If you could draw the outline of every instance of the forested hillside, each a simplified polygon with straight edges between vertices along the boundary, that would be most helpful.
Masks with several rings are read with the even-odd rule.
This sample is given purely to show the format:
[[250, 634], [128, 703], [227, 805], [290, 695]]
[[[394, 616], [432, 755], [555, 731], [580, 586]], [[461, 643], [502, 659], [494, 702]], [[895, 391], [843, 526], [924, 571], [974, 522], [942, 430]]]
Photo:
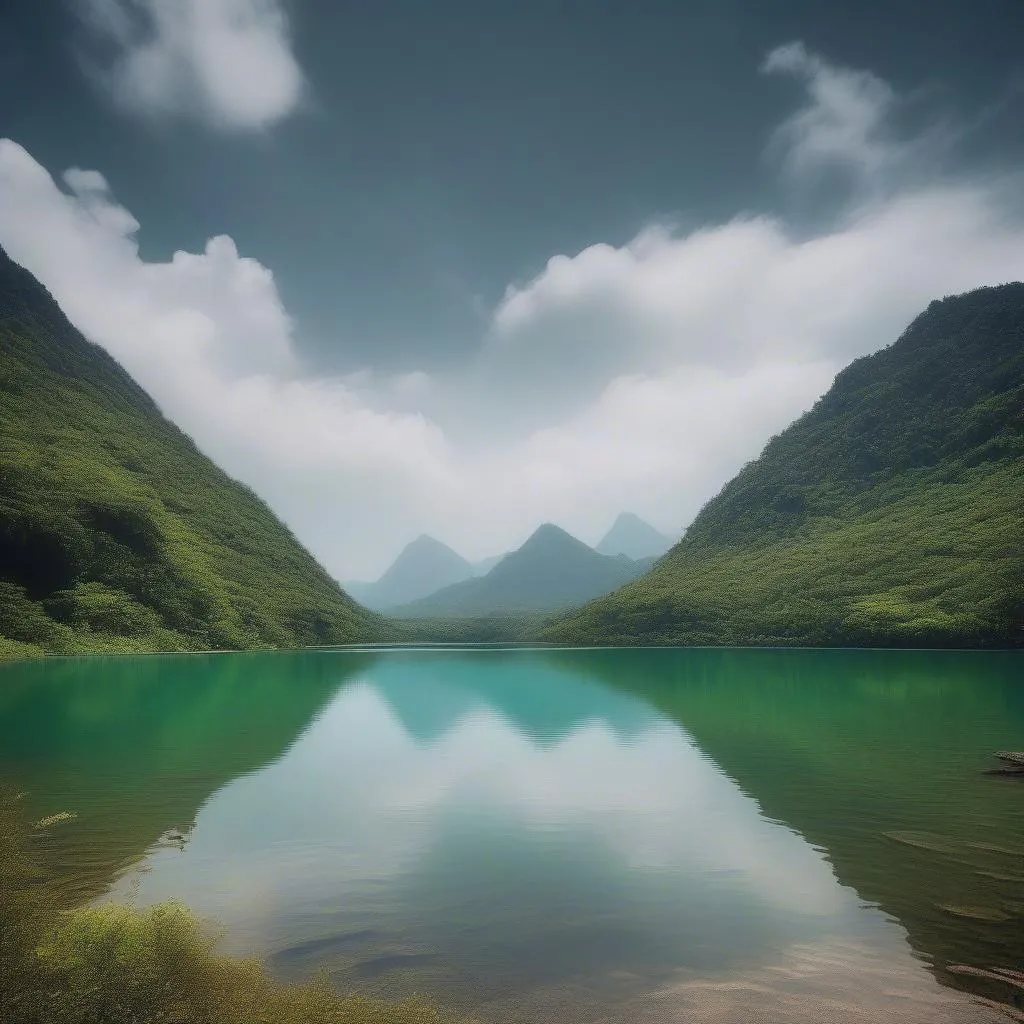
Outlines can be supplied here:
[[38, 282], [0, 251], [0, 655], [58, 652], [296, 646], [377, 638], [382, 621], [358, 606], [345, 594], [262, 501], [201, 454], [190, 439], [163, 417], [151, 399], [106, 352], [85, 340]]
[[700, 512], [680, 543], [643, 578], [562, 618], [544, 632], [547, 639], [580, 642], [728, 644], [1017, 645], [1024, 643], [1024, 283], [982, 289], [931, 303], [894, 344], [845, 368], [815, 407], [773, 440]]

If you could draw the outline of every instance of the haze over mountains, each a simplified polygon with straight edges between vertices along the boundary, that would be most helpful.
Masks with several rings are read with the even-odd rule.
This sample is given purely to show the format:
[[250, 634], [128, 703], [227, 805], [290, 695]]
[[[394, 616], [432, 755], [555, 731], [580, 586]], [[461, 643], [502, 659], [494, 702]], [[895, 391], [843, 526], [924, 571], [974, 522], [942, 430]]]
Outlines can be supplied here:
[[475, 574], [473, 565], [448, 546], [430, 536], [421, 535], [404, 548], [395, 561], [377, 581], [368, 583], [354, 581], [344, 582], [344, 587], [354, 598], [369, 608], [383, 610], [426, 596], [443, 587], [471, 578]]
[[478, 562], [473, 564], [474, 575], [479, 576], [485, 575], [506, 556], [507, 552], [502, 554], [488, 557]]
[[[472, 564], [447, 545], [427, 535], [422, 535], [405, 547], [381, 578], [375, 582], [345, 581], [342, 586], [357, 600], [372, 610], [385, 611], [423, 599], [447, 587], [488, 574], [508, 553], [492, 556]], [[624, 555], [632, 560], [641, 562], [640, 570], [648, 568], [651, 560], [668, 550], [671, 541], [633, 513], [622, 513], [596, 549], [602, 554], [611, 556]], [[531, 601], [525, 608], [550, 607], [545, 601], [540, 606]], [[610, 577], [618, 581], [619, 573], [609, 573]]]
[[637, 577], [651, 565], [649, 560], [635, 561], [621, 555], [614, 557], [601, 554], [555, 525], [548, 523], [540, 526], [520, 548], [506, 556], [485, 575], [446, 587], [427, 597], [393, 609], [394, 615], [416, 617], [459, 617], [546, 611], [564, 608], [608, 592]]
[[621, 554], [633, 559], [658, 558], [672, 547], [672, 540], [658, 531], [635, 514], [623, 511], [617, 518], [608, 532], [596, 546], [596, 550], [602, 554], [614, 556]]

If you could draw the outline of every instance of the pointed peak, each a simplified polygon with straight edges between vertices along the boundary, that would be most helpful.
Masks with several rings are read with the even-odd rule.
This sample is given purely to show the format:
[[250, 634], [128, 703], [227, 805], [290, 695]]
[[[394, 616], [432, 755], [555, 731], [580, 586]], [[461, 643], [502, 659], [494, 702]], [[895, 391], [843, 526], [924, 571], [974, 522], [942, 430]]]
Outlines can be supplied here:
[[467, 579], [473, 575], [471, 564], [446, 544], [426, 534], [421, 534], [403, 548], [394, 561], [375, 584], [374, 597], [375, 607], [385, 607], [418, 599], [442, 587]]
[[596, 546], [596, 550], [607, 555], [624, 554], [633, 559], [663, 554], [671, 545], [671, 540], [633, 512], [624, 511], [619, 514], [606, 534]]
[[405, 545], [398, 554], [399, 559], [411, 553], [419, 555], [431, 553], [444, 553], [456, 556], [461, 559], [462, 557], [447, 544], [428, 534], [423, 533]]
[[557, 542], [572, 541], [580, 544], [584, 543], [576, 538], [566, 530], [550, 522], [542, 523], [530, 536], [524, 544], [531, 544], [538, 541], [544, 542], [559, 541]]
[[466, 560], [449, 546], [443, 542], [427, 534], [421, 534], [402, 548], [394, 564], [406, 561], [411, 557], [438, 556], [458, 560], [462, 562]]
[[635, 524], [650, 525], [635, 513], [630, 511], [624, 511], [619, 513], [613, 525], [633, 525]]
[[443, 546], [447, 547], [447, 545], [428, 534], [422, 533], [412, 541], [407, 544], [406, 548], [431, 546], [429, 547]]
[[567, 531], [553, 523], [549, 522], [545, 522], [536, 528], [531, 537], [543, 536], [547, 535], [554, 536], [571, 536]]
[[519, 551], [530, 551], [575, 548], [587, 550], [592, 550], [587, 545], [564, 529], [552, 523], [548, 522], [541, 525], [534, 531], [519, 549]]

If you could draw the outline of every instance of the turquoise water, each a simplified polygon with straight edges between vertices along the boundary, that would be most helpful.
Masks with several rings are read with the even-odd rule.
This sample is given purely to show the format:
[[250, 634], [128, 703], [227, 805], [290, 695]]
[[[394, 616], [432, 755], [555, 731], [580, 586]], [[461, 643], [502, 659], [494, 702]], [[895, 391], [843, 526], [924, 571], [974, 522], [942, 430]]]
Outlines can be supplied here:
[[17, 780], [38, 813], [77, 812], [50, 855], [80, 899], [183, 900], [222, 925], [226, 950], [263, 955], [282, 977], [300, 976], [325, 964], [343, 988], [400, 996], [418, 990], [485, 1020], [751, 1020], [752, 1007], [786, 1020], [853, 1019], [988, 1020], [961, 990], [1009, 1002], [1015, 989], [958, 970], [1019, 967], [1024, 961], [1024, 782], [986, 775], [994, 750], [1024, 747], [1023, 659], [1017, 654], [715, 650], [433, 651], [317, 652], [48, 661], [0, 669], [0, 772]]

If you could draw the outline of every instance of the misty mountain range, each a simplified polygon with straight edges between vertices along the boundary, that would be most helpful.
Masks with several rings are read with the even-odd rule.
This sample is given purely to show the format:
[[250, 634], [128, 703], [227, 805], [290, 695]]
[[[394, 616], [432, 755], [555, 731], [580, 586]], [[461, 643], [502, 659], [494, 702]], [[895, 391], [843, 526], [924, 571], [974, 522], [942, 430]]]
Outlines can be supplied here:
[[342, 584], [350, 595], [372, 610], [412, 616], [489, 614], [516, 611], [550, 611], [601, 595], [642, 574], [671, 547], [672, 541], [633, 513], [623, 512], [594, 549], [553, 524], [542, 524], [519, 549], [472, 563], [433, 536], [421, 535], [405, 547], [384, 574], [375, 582], [348, 581]]

